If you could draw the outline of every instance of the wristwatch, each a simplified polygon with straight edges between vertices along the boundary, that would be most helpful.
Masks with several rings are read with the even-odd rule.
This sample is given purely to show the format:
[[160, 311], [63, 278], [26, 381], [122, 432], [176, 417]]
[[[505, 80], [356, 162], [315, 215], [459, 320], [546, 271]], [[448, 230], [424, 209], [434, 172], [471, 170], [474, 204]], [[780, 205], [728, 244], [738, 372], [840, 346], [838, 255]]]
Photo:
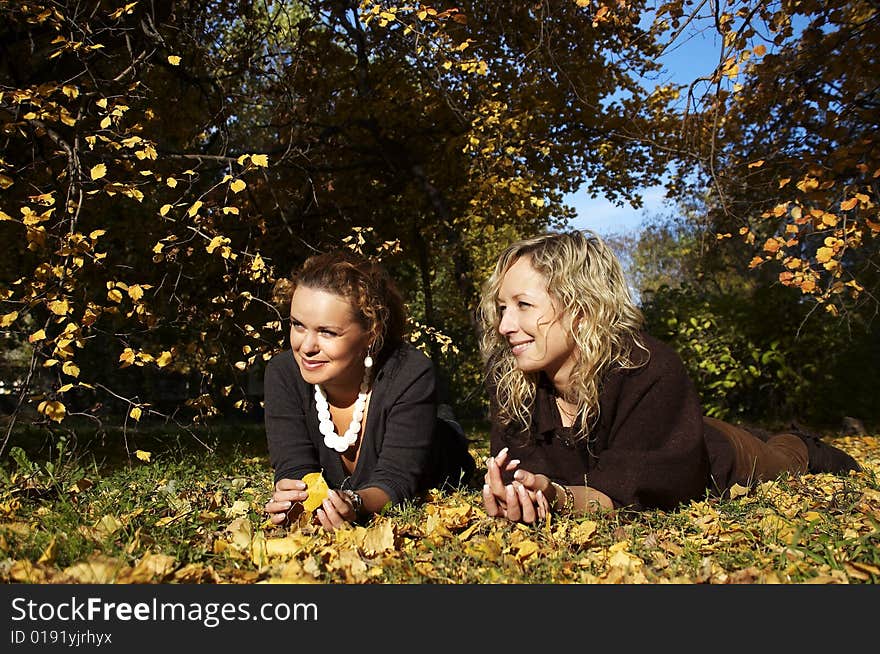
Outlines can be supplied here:
[[362, 513], [363, 502], [362, 498], [355, 490], [346, 489], [341, 491], [345, 496], [351, 504], [357, 517]]

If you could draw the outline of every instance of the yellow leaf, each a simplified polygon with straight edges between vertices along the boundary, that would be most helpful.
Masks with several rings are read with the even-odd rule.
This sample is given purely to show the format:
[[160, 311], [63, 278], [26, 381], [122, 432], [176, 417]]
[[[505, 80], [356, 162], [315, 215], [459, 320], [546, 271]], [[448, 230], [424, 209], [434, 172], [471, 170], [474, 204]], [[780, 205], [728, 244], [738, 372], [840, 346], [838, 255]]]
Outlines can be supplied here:
[[321, 472], [313, 472], [305, 475], [301, 480], [307, 485], [308, 497], [303, 504], [305, 511], [313, 511], [317, 509], [328, 495], [329, 487], [323, 477]]
[[109, 291], [107, 295], [108, 299], [114, 302], [121, 302], [123, 295], [119, 290], [114, 288]]
[[764, 164], [764, 160], [757, 160], [759, 161], [752, 162], [748, 164], [748, 168], [756, 168], [760, 167]]
[[176, 66], [179, 65], [181, 61], [181, 57], [176, 55], [170, 55], [167, 59], [170, 65]]
[[131, 348], [127, 348], [120, 354], [119, 361], [128, 365], [131, 365], [135, 359], [135, 353]]
[[60, 423], [63, 419], [66, 413], [66, 409], [63, 403], [56, 401], [44, 401], [39, 404], [37, 409], [39, 413], [45, 415], [52, 420]]
[[9, 221], [13, 218], [1, 210], [0, 211], [0, 221]]
[[132, 300], [136, 301], [140, 300], [143, 296], [143, 288], [139, 285], [135, 284], [128, 288], [128, 293]]
[[70, 361], [66, 361], [62, 366], [62, 371], [66, 374], [73, 377], [78, 377], [80, 373], [79, 367], [74, 363]]
[[0, 327], [7, 327], [15, 321], [19, 315], [17, 311], [13, 311], [0, 317]]
[[96, 180], [102, 178], [106, 175], [107, 169], [105, 164], [101, 163], [102, 164], [98, 164], [91, 169], [90, 174], [92, 180]]
[[165, 216], [170, 210], [173, 206], [170, 204], [166, 204], [161, 207], [159, 212], [161, 216]]
[[56, 536], [53, 536], [51, 540], [44, 550], [37, 562], [38, 564], [45, 565], [50, 565], [54, 563], [57, 552], [57, 545]]
[[246, 184], [242, 179], [237, 179], [230, 183], [230, 188], [234, 193], [238, 193], [246, 188]]
[[260, 154], [256, 155], [251, 155], [251, 161], [255, 166], [264, 167], [268, 167], [268, 156], [264, 154]]
[[47, 308], [53, 313], [60, 316], [63, 316], [67, 314], [69, 310], [69, 306], [66, 300], [55, 300], [47, 303]]
[[157, 365], [161, 368], [167, 366], [172, 360], [172, 355], [170, 351], [163, 351], [156, 360]]
[[851, 198], [841, 203], [841, 209], [846, 211], [852, 209], [856, 206], [858, 202], [857, 198]]
[[166, 179], [166, 185], [171, 188], [175, 188], [176, 187], [178, 182], [175, 178], [171, 177], [170, 177]]
[[140, 460], [146, 462], [150, 462], [151, 458], [151, 452], [145, 451], [138, 449], [135, 453], [136, 457]]
[[239, 209], [235, 207], [224, 207], [223, 206], [222, 211], [224, 215], [230, 214], [239, 215]]
[[203, 201], [197, 201], [188, 209], [187, 213], [191, 217], [195, 216], [196, 214], [203, 205]]
[[139, 420], [142, 414], [142, 409], [141, 411], [140, 407], [135, 406], [131, 410], [129, 414], [130, 417], [136, 421], [140, 421]]
[[46, 339], [46, 334], [43, 328], [34, 333], [29, 336], [28, 341], [31, 343], [37, 342]]

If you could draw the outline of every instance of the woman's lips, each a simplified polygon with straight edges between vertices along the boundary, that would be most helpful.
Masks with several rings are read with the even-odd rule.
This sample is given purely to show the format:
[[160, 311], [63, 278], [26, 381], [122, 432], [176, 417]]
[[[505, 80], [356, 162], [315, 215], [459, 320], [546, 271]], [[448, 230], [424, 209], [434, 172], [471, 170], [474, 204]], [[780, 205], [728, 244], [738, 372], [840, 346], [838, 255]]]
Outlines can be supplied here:
[[511, 349], [514, 356], [518, 356], [524, 352], [533, 341], [527, 341], [529, 342], [519, 343], [515, 345], [512, 345]]
[[303, 367], [310, 371], [319, 369], [321, 367], [327, 363], [323, 361], [310, 361], [305, 359], [301, 359]]

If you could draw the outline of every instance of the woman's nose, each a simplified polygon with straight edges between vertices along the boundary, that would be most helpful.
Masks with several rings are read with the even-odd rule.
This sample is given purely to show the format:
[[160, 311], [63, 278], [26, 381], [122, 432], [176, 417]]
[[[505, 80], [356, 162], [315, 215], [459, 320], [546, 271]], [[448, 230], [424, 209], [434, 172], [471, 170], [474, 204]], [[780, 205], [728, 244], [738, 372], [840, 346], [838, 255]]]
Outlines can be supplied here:
[[499, 323], [498, 330], [502, 335], [508, 334], [516, 331], [517, 327], [517, 324], [510, 311], [506, 311], [501, 314], [501, 319]]
[[314, 353], [319, 350], [316, 336], [310, 332], [306, 332], [303, 339], [302, 345], [302, 349], [307, 353]]

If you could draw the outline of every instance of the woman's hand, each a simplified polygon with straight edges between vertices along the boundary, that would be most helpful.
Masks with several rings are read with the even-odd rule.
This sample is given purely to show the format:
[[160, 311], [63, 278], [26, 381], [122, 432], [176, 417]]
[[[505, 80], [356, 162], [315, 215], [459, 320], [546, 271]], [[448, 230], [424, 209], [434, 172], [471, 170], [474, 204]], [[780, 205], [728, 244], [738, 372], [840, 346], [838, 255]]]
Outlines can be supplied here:
[[276, 482], [274, 494], [266, 504], [265, 508], [271, 522], [276, 525], [282, 524], [289, 520], [293, 521], [302, 513], [303, 509], [302, 503], [308, 498], [307, 485], [302, 480], [285, 478]]
[[[508, 451], [505, 447], [494, 457], [489, 457], [486, 462], [487, 472], [484, 478], [483, 499], [485, 512], [492, 517], [502, 517], [514, 522], [534, 523], [538, 520], [544, 520], [550, 511], [550, 504], [546, 497], [546, 492], [550, 485], [550, 480], [545, 475], [532, 473], [518, 468], [519, 460], [508, 460]], [[501, 471], [508, 472], [513, 471], [513, 481], [509, 484], [504, 484]]]
[[324, 500], [321, 507], [316, 510], [316, 515], [322, 527], [327, 531], [331, 532], [347, 523], [355, 520], [357, 516], [354, 508], [350, 501], [338, 491], [334, 490], [329, 490], [327, 496]]

